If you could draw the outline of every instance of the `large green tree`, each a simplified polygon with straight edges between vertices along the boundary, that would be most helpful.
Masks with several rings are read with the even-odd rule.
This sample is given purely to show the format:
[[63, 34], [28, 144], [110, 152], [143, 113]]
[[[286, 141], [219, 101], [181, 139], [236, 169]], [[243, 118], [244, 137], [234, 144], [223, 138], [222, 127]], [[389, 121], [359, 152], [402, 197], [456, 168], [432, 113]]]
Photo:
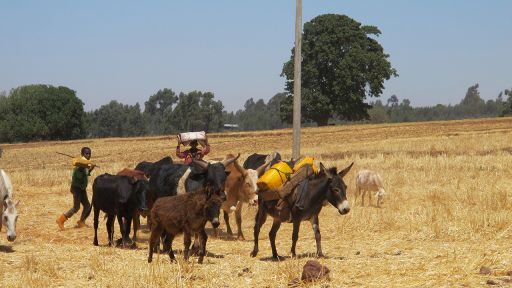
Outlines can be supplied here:
[[[376, 26], [365, 26], [345, 15], [326, 14], [318, 16], [305, 24], [302, 39], [302, 113], [303, 119], [315, 122], [320, 126], [327, 125], [329, 118], [336, 116], [342, 119], [351, 120], [368, 119], [368, 109], [372, 107], [364, 101], [367, 97], [379, 97], [384, 88], [384, 81], [398, 75], [388, 60], [389, 55], [384, 53], [383, 47], [373, 38], [382, 34]], [[290, 121], [291, 117], [294, 80], [294, 48], [289, 61], [284, 64], [281, 76], [286, 77], [286, 90], [290, 95], [282, 102], [281, 111], [283, 120]]]
[[56, 87], [49, 85], [28, 85], [21, 86], [10, 91], [9, 96], [0, 96], [0, 142], [12, 142], [38, 140], [61, 140], [81, 138], [85, 136], [83, 102], [76, 96], [75, 91], [63, 86]]
[[140, 107], [138, 103], [132, 106], [130, 105], [125, 105], [114, 100], [112, 101], [96, 110], [88, 113], [88, 137], [117, 137], [140, 136], [145, 134]]
[[165, 88], [152, 95], [145, 103], [145, 107], [143, 115], [146, 130], [148, 134], [153, 135], [158, 135], [163, 134], [173, 129], [165, 121], [165, 119], [170, 117], [173, 107], [178, 101], [178, 97], [172, 89]]
[[171, 114], [166, 119], [166, 127], [171, 127], [168, 132], [175, 132], [198, 131], [203, 130], [207, 132], [216, 131], [221, 131], [223, 124], [223, 105], [220, 100], [216, 101], [214, 99], [214, 94], [210, 92], [193, 91], [189, 93], [180, 93], [177, 104]]

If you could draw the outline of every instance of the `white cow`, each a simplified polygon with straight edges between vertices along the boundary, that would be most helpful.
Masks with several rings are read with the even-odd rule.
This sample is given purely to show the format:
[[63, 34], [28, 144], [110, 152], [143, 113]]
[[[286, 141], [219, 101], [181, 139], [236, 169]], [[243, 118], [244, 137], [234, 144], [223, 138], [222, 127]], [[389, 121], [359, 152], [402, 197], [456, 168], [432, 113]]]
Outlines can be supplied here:
[[382, 202], [382, 199], [386, 193], [382, 183], [382, 180], [378, 173], [371, 170], [363, 169], [365, 170], [361, 170], [357, 173], [356, 180], [356, 188], [355, 201], [357, 201], [358, 196], [362, 194], [361, 200], [362, 202], [362, 206], [364, 206], [364, 199], [367, 191], [369, 200], [369, 205], [371, 205], [372, 192], [376, 192], [377, 202], [377, 207], [380, 207], [380, 203]]

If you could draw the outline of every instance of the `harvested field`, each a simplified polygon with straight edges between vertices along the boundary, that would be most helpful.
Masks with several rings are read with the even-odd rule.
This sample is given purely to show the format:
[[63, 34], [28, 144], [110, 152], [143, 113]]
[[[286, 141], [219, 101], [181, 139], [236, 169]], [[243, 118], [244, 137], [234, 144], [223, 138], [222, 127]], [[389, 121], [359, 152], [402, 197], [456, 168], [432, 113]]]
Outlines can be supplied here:
[[[328, 166], [344, 167], [355, 160], [353, 169], [346, 178], [352, 211], [342, 217], [333, 206], [326, 206], [319, 215], [323, 250], [327, 257], [318, 260], [330, 269], [331, 281], [321, 281], [307, 287], [483, 287], [489, 279], [508, 286], [512, 264], [512, 117], [457, 121], [375, 125], [350, 125], [303, 129], [301, 148], [302, 155], [311, 155]], [[94, 171], [90, 182], [101, 173], [115, 173], [125, 167], [133, 168], [141, 160], [154, 161], [170, 154], [174, 158], [175, 136], [170, 137], [120, 138], [4, 145], [0, 166], [10, 175], [14, 188], [14, 198], [20, 200], [17, 232], [18, 237], [14, 243], [7, 242], [4, 229], [0, 235], [0, 287], [286, 287], [291, 280], [300, 276], [303, 266], [316, 250], [313, 232], [308, 222], [302, 223], [297, 246], [298, 259], [288, 258], [281, 262], [272, 262], [268, 235], [272, 220], [267, 220], [260, 233], [260, 253], [255, 259], [249, 256], [253, 244], [252, 230], [256, 208], [246, 207], [243, 214], [243, 228], [247, 241], [241, 242], [222, 233], [218, 239], [209, 237], [207, 247], [208, 253], [203, 265], [196, 264], [197, 256], [185, 263], [182, 253], [182, 237], [174, 240], [178, 263], [170, 263], [167, 255], [157, 255], [151, 264], [147, 263], [148, 234], [144, 224], [135, 250], [107, 247], [105, 220], [100, 219], [99, 236], [100, 247], [93, 247], [92, 216], [87, 221], [89, 228], [73, 228], [80, 216], [76, 215], [66, 222], [66, 231], [59, 231], [54, 219], [73, 205], [69, 187], [71, 167], [69, 159], [54, 152], [77, 155], [83, 145], [93, 148], [92, 160], [102, 167]], [[287, 159], [291, 154], [291, 130], [217, 133], [209, 135], [212, 151], [208, 159], [218, 159], [229, 153], [241, 153], [242, 161], [253, 152], [266, 153], [277, 150]], [[368, 168], [380, 172], [388, 193], [381, 208], [352, 204], [356, 170]], [[277, 235], [277, 249], [282, 256], [290, 256], [292, 224], [283, 224]], [[480, 275], [480, 266], [490, 266], [492, 275]], [[115, 238], [119, 238], [119, 226], [115, 225]], [[221, 219], [221, 232], [226, 230]], [[93, 191], [89, 185], [89, 200]]]

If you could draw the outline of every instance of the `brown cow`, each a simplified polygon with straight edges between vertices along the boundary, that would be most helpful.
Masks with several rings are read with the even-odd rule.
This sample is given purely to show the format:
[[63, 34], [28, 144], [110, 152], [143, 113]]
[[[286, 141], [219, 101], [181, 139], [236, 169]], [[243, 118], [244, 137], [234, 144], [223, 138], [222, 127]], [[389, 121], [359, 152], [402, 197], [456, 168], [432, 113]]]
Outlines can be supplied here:
[[[148, 179], [144, 172], [139, 170], [124, 168], [124, 169], [117, 173], [116, 175], [121, 176], [127, 176], [132, 178], [136, 181], [139, 180], [143, 180], [148, 181]], [[133, 236], [132, 238], [134, 242], [137, 238], [137, 231], [139, 230], [140, 226], [140, 214], [144, 217], [146, 217], [147, 212], [142, 212], [138, 210], [140, 209], [136, 209], [133, 214]]]
[[[226, 171], [231, 171], [226, 179], [225, 186], [226, 200], [222, 204], [222, 208], [224, 212], [224, 218], [227, 228], [227, 232], [231, 237], [233, 234], [229, 222], [229, 213], [235, 211], [235, 215], [237, 227], [237, 234], [238, 240], [245, 240], [241, 227], [242, 220], [241, 217], [242, 207], [243, 203], [247, 203], [250, 205], [257, 205], [258, 200], [257, 189], [258, 191], [257, 183], [258, 179], [264, 172], [270, 161], [268, 161], [256, 169], [245, 169], [236, 161], [226, 167]], [[235, 156], [229, 153], [224, 159], [230, 159]], [[217, 235], [217, 231], [215, 228], [214, 235]]]
[[219, 217], [221, 202], [220, 196], [206, 192], [204, 188], [195, 192], [187, 193], [175, 196], [171, 196], [161, 197], [156, 200], [151, 210], [151, 215], [152, 223], [149, 250], [148, 262], [151, 263], [153, 253], [159, 242], [160, 237], [164, 231], [168, 234], [170, 242], [169, 256], [172, 262], [176, 259], [172, 249], [172, 242], [175, 236], [184, 232], [184, 259], [188, 260], [191, 241], [191, 235], [199, 234], [199, 256], [198, 263], [202, 264], [206, 249], [207, 235], [204, 228], [207, 221], [210, 221], [215, 228], [219, 226]]

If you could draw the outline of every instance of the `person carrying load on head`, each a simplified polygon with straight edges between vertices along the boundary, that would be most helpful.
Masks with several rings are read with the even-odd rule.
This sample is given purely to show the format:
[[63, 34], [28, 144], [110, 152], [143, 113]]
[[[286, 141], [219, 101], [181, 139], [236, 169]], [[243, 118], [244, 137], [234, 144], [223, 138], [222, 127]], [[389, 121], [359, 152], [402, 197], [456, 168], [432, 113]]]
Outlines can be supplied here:
[[77, 222], [77, 228], [81, 228], [86, 227], [85, 221], [90, 212], [91, 205], [88, 199], [86, 190], [88, 183], [88, 177], [96, 165], [90, 161], [91, 155], [91, 149], [88, 147], [81, 147], [81, 158], [74, 158], [72, 162], [74, 167], [72, 173], [70, 192], [73, 194], [73, 207], [69, 210], [58, 217], [56, 222], [61, 230], [64, 230], [64, 222], [77, 212], [82, 204], [83, 210], [80, 218]]
[[[184, 159], [184, 164], [191, 164], [193, 159], [200, 160], [206, 155], [210, 152], [210, 146], [205, 134], [202, 130], [201, 132], [194, 132], [182, 133], [178, 134], [178, 145], [176, 149], [176, 156], [181, 159]], [[181, 151], [181, 144], [186, 145], [190, 145], [190, 148], [183, 151]], [[198, 147], [199, 143], [201, 143], [201, 148]]]

